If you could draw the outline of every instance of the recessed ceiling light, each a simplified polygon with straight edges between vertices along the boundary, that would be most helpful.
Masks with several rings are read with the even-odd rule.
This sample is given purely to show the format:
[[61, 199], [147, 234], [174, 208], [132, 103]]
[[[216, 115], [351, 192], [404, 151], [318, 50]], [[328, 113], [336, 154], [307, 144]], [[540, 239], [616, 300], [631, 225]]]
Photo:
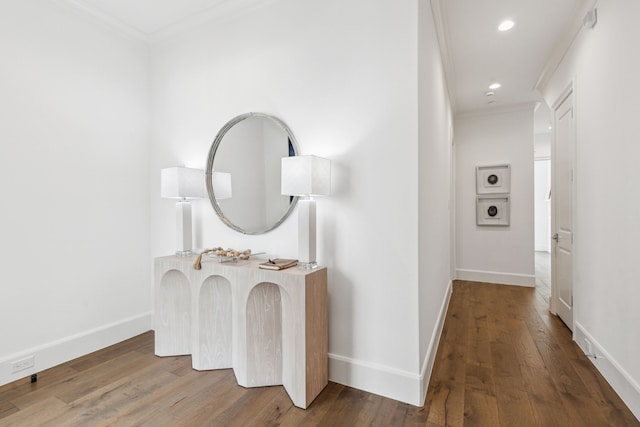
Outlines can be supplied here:
[[496, 83], [491, 84], [489, 87], [489, 89], [493, 90], [497, 89], [501, 87], [501, 84], [496, 82]]
[[491, 100], [486, 103], [490, 105], [492, 104], [495, 104], [496, 102], [495, 100]]
[[485, 95], [489, 97], [495, 95], [495, 92], [491, 91], [487, 91], [486, 93], [485, 91]]
[[506, 20], [499, 24], [498, 30], [503, 32], [506, 31], [507, 31], [513, 28], [515, 24], [513, 21], [509, 20]]

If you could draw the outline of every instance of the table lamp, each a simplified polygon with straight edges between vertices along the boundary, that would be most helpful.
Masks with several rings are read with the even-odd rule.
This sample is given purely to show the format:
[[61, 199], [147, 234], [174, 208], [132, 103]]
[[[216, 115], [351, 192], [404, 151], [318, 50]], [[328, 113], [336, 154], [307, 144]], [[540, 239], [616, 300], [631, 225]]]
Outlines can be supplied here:
[[176, 255], [181, 256], [185, 256], [192, 255], [192, 221], [191, 204], [189, 199], [202, 198], [204, 195], [204, 171], [197, 169], [182, 167], [173, 167], [161, 169], [161, 196], [164, 198], [178, 199], [176, 203], [177, 227], [177, 247]]
[[298, 226], [299, 264], [300, 268], [312, 269], [317, 267], [316, 256], [316, 205], [313, 196], [330, 195], [331, 167], [330, 160], [311, 155], [295, 156], [282, 158], [281, 169], [282, 178], [281, 183], [281, 191], [282, 195], [298, 196], [302, 197], [298, 201]]

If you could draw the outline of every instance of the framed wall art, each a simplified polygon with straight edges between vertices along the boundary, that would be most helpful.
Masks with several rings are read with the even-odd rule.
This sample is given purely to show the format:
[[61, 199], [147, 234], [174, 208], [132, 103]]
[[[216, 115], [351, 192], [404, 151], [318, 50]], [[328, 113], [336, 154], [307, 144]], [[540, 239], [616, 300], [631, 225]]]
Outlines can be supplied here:
[[477, 196], [476, 201], [476, 217], [478, 226], [508, 226], [510, 223], [510, 197], [506, 195], [499, 195], [497, 196]]
[[510, 193], [510, 164], [501, 164], [503, 165], [481, 166], [476, 166], [476, 194], [505, 194]]

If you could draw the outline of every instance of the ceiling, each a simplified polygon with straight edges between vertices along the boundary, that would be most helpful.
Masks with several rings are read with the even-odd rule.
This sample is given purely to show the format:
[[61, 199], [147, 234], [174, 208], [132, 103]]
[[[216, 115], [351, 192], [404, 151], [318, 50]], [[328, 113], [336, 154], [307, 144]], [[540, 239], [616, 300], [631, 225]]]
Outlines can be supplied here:
[[[456, 114], [537, 101], [541, 99], [535, 88], [549, 60], [560, 49], [566, 49], [580, 27], [587, 0], [434, 0], [436, 16], [440, 21], [440, 36], [444, 46], [445, 66], [453, 104]], [[498, 31], [499, 24], [508, 18], [516, 24], [511, 30], [503, 32]], [[493, 96], [485, 96], [490, 84], [496, 82], [502, 85]]]
[[[587, 3], [595, 0], [432, 0], [441, 44], [443, 48], [445, 67], [454, 110], [457, 114], [493, 108], [506, 108], [513, 105], [540, 101], [540, 95], [535, 89], [539, 79], [544, 77], [545, 67], [554, 56], [564, 52], [580, 27]], [[243, 0], [66, 0], [71, 3], [149, 40], [180, 26], [185, 27], [200, 17], [223, 13], [231, 5], [238, 7], [251, 1]], [[496, 27], [505, 19], [512, 19], [516, 24], [509, 32], [499, 32]], [[485, 95], [490, 84], [498, 81], [502, 86], [490, 97]]]

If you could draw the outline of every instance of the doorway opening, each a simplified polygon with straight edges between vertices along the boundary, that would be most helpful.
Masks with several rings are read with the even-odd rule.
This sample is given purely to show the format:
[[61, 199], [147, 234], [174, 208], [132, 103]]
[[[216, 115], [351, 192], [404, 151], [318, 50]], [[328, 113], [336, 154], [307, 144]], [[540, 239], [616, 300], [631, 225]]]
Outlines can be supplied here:
[[535, 254], [535, 264], [536, 290], [548, 304], [551, 296], [551, 154], [552, 124], [552, 113], [550, 108], [542, 102], [537, 104], [534, 113], [534, 182]]

